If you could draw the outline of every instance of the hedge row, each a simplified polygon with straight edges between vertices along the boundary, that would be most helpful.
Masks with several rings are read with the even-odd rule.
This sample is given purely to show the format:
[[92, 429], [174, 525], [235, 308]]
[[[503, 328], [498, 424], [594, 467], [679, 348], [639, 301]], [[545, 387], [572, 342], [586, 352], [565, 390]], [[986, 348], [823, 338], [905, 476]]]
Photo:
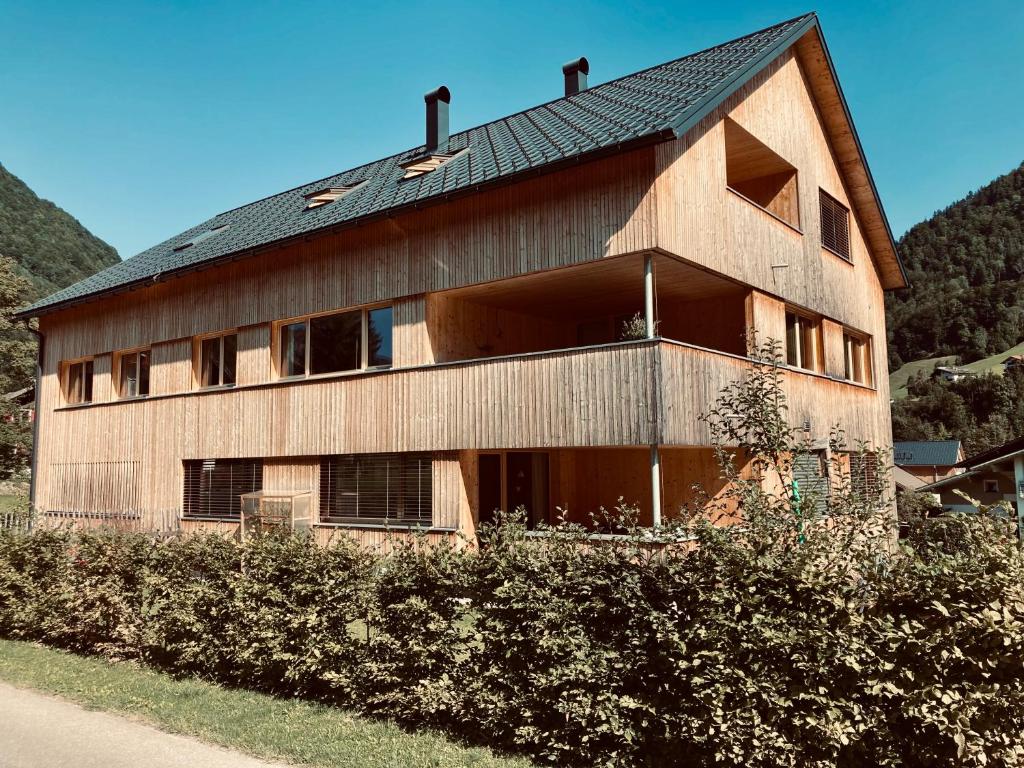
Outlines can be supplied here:
[[324, 548], [301, 536], [265, 536], [242, 543], [214, 535], [156, 541], [139, 534], [38, 529], [30, 534], [0, 533], [0, 634], [81, 652], [137, 661], [178, 674], [332, 702], [411, 725], [429, 725], [491, 747], [529, 753], [540, 761], [566, 765], [666, 766], [677, 765], [1019, 765], [1024, 758], [1024, 598], [1022, 558], [1003, 524], [983, 516], [933, 522], [916, 529], [912, 546], [850, 544], [833, 525], [793, 537], [755, 528], [693, 526], [694, 544], [653, 547], [638, 537], [600, 546], [585, 542], [579, 529], [562, 527], [541, 538], [527, 537], [516, 524], [493, 530], [482, 548], [410, 543], [383, 557], [360, 550], [344, 537]]

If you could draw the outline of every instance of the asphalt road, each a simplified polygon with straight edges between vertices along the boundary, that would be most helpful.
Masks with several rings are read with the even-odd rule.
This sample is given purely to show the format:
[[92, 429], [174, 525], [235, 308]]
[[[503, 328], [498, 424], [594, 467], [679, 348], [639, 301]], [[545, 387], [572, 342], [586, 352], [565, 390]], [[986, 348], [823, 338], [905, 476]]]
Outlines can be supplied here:
[[200, 742], [187, 737], [165, 733], [148, 726], [113, 715], [87, 710], [65, 701], [0, 683], [0, 768], [173, 768], [284, 768], [284, 765], [269, 763]]

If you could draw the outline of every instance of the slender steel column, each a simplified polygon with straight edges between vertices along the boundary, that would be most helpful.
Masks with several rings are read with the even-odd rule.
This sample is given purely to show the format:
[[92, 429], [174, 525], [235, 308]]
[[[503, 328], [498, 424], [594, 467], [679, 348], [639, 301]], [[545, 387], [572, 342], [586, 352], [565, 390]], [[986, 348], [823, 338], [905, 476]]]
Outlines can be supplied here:
[[652, 445], [650, 454], [651, 468], [652, 514], [652, 524], [654, 528], [660, 527], [662, 518], [661, 479], [660, 453], [658, 445]]
[[653, 255], [647, 254], [645, 258], [644, 271], [644, 296], [645, 310], [646, 332], [647, 338], [655, 338], [656, 332], [654, 290], [655, 292], [654, 282]]

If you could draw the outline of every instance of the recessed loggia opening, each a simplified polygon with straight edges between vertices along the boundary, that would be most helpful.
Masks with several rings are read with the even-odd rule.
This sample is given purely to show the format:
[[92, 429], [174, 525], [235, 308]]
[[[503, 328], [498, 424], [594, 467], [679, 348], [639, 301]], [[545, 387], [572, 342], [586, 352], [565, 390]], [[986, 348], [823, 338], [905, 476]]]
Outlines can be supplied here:
[[[427, 323], [435, 362], [446, 362], [638, 341], [651, 335], [741, 356], [746, 353], [746, 288], [665, 255], [634, 254], [430, 295], [427, 308]], [[647, 326], [645, 279], [649, 257], [651, 269], [654, 329], [650, 335]]]
[[727, 183], [728, 188], [750, 202], [798, 230], [800, 225], [796, 168], [735, 122], [727, 118], [724, 122], [725, 132]]

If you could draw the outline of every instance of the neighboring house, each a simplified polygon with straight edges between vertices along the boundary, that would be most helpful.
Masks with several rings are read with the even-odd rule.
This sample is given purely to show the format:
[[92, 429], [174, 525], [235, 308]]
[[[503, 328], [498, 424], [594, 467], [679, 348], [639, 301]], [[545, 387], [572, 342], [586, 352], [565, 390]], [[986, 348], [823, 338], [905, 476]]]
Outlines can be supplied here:
[[[642, 523], [658, 523], [696, 499], [694, 483], [718, 494], [723, 488], [703, 414], [721, 389], [750, 370], [746, 334], [784, 342], [789, 418], [820, 446], [839, 422], [851, 440], [891, 448], [883, 291], [906, 286], [905, 276], [815, 16], [809, 14], [691, 56], [589, 88], [585, 58], [558, 70], [559, 98], [485, 125], [449, 134], [447, 88], [426, 95], [426, 144], [231, 210], [23, 310], [21, 317], [38, 317], [44, 340], [35, 505], [46, 511], [139, 509], [144, 516], [180, 512], [186, 529], [236, 521], [240, 494], [256, 489], [310, 491], [316, 530], [347, 529], [372, 544], [385, 526], [420, 525], [438, 533], [469, 532], [496, 509], [526, 508], [531, 526], [566, 512], [577, 521], [621, 498], [639, 505]], [[825, 472], [823, 460], [802, 472]]]
[[950, 382], [957, 382], [975, 375], [975, 373], [967, 368], [956, 366], [937, 366], [933, 372], [933, 378], [938, 378]]
[[1004, 367], [1004, 371], [1008, 371], [1012, 369], [1018, 369], [1024, 367], [1024, 355], [1014, 355], [1006, 358], [1002, 363]]
[[925, 483], [930, 483], [945, 477], [962, 472], [958, 465], [965, 457], [959, 440], [945, 440], [943, 441], [896, 441], [893, 446], [893, 462], [895, 466], [915, 476]]
[[959, 490], [983, 504], [991, 505], [1001, 501], [1009, 502], [1017, 515], [1019, 526], [1024, 515], [1024, 504], [1021, 499], [1024, 494], [1024, 436], [1010, 441], [1000, 446], [967, 458], [958, 465], [962, 473], [947, 477], [924, 487], [921, 491], [939, 494], [941, 505], [948, 510], [971, 511], [975, 508], [954, 491]]

